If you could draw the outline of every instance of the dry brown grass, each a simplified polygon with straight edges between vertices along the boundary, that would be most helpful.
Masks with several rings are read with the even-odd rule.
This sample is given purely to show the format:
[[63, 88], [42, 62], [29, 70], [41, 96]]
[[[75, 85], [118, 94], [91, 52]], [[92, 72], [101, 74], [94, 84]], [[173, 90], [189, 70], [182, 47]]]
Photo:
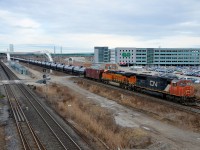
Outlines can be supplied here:
[[[200, 116], [198, 115], [191, 114], [186, 112], [177, 110], [178, 109], [171, 108], [162, 104], [150, 101], [149, 102], [147, 98], [142, 98], [138, 96], [125, 94], [117, 90], [112, 89], [95, 85], [94, 84], [92, 85], [76, 78], [76, 79], [73, 80], [78, 80], [77, 84], [82, 87], [92, 92], [117, 102], [120, 104], [145, 112], [150, 115], [158, 119], [168, 123], [171, 124], [175, 125], [181, 128], [191, 129], [191, 130], [200, 132]], [[195, 89], [196, 93], [196, 95], [200, 97], [200, 85], [196, 85]]]
[[[143, 148], [151, 144], [151, 137], [142, 130], [123, 128], [116, 125], [111, 112], [106, 109], [101, 107], [94, 103], [89, 102], [86, 98], [76, 94], [71, 90], [66, 87], [62, 87], [58, 85], [54, 84], [49, 86], [48, 92], [48, 101], [51, 105], [63, 118], [67, 119], [71, 119], [78, 124], [88, 132], [98, 138], [105, 142], [111, 149], [115, 149], [116, 147], [129, 148]], [[44, 87], [37, 87], [37, 91], [42, 93], [45, 91]], [[94, 89], [95, 92], [100, 92], [99, 89]], [[71, 107], [67, 107], [70, 103]]]
[[200, 98], [200, 84], [194, 84], [195, 90], [195, 95], [199, 100]]

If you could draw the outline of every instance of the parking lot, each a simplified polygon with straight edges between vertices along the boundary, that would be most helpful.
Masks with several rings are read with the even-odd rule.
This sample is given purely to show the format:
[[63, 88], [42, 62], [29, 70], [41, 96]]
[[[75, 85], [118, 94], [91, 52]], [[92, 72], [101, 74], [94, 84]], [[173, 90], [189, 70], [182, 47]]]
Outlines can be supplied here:
[[145, 74], [152, 75], [169, 78], [174, 79], [178, 79], [191, 80], [193, 83], [198, 84], [200, 83], [200, 67], [194, 66], [174, 67], [176, 66], [160, 67], [152, 67], [136, 66], [132, 66], [130, 67], [119, 67], [119, 71], [120, 70], [128, 72], [132, 72], [140, 74]]

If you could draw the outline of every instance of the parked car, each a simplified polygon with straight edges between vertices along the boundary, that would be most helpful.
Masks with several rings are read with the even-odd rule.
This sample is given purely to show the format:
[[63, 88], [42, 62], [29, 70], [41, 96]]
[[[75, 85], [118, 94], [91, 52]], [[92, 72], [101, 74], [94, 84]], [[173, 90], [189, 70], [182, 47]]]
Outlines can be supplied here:
[[172, 73], [177, 74], [183, 74], [183, 72], [181, 71], [175, 71]]
[[179, 78], [175, 75], [170, 73], [163, 73], [165, 74], [161, 74], [160, 77], [164, 77], [170, 79], [177, 79]]
[[192, 74], [194, 75], [192, 76], [200, 77], [200, 72], [196, 72]]
[[198, 83], [196, 84], [200, 83], [200, 80], [194, 78], [188, 77], [184, 77], [180, 79], [186, 80], [190, 80], [194, 83]]
[[189, 76], [193, 76], [194, 72], [189, 71], [191, 72], [185, 72], [184, 75]]

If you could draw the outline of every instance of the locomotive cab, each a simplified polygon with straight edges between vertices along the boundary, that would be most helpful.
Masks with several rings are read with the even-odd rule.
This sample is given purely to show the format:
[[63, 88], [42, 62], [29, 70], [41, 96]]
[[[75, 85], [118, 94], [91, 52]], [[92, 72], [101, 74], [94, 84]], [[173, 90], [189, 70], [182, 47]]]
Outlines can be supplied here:
[[170, 94], [173, 95], [180, 97], [193, 97], [194, 95], [194, 88], [191, 84], [193, 83], [189, 80], [172, 80], [171, 83], [170, 90]]

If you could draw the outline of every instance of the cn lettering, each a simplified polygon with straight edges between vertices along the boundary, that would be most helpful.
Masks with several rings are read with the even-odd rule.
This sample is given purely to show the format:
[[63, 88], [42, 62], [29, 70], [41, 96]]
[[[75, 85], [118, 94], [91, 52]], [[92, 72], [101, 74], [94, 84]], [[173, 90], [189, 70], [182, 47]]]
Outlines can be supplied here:
[[155, 81], [150, 81], [150, 86], [154, 86], [157, 87], [157, 82]]

